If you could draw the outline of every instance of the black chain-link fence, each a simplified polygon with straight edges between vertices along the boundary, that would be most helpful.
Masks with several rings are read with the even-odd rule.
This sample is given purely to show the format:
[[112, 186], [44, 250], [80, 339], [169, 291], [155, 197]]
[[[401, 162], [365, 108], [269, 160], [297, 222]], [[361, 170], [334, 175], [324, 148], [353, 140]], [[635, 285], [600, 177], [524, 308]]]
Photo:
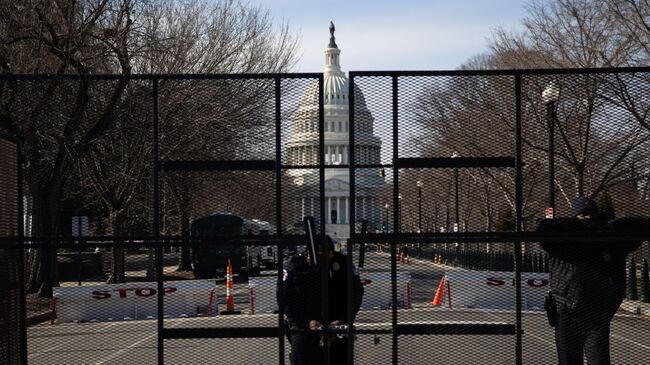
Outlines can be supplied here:
[[[393, 318], [386, 323], [391, 332], [379, 341], [392, 348], [392, 363], [558, 363], [555, 335], [566, 349], [560, 354], [591, 360], [609, 346], [612, 363], [643, 363], [650, 360], [649, 348], [632, 333], [647, 332], [648, 304], [626, 298], [609, 326], [607, 307], [617, 307], [625, 289], [637, 289], [636, 277], [646, 275], [643, 267], [625, 260], [631, 249], [637, 263], [648, 258], [650, 130], [646, 113], [650, 106], [642, 96], [649, 86], [647, 69], [636, 70], [399, 72], [351, 72], [352, 109], [354, 165], [350, 169], [355, 218], [373, 228], [363, 233], [357, 225], [352, 252], [365, 252], [363, 272], [390, 269], [394, 300], [407, 290], [408, 306], [393, 308]], [[583, 298], [565, 292], [577, 309], [562, 303], [556, 305], [561, 321], [554, 334], [544, 310], [548, 290], [559, 291], [566, 280]], [[572, 200], [587, 195], [599, 205], [599, 214], [585, 224], [570, 218]], [[449, 336], [414, 336], [407, 323], [429, 324], [428, 333], [461, 323], [465, 327]], [[366, 354], [378, 353], [377, 338], [356, 343], [355, 358], [364, 363]], [[372, 154], [372, 139], [381, 141], [380, 153]], [[512, 326], [508, 331], [485, 332], [505, 324]], [[553, 267], [553, 260], [565, 260]]]
[[[589, 195], [599, 204], [602, 222], [623, 218], [650, 216], [650, 130], [647, 119], [648, 69], [623, 70], [470, 72], [354, 72], [349, 81], [323, 79], [323, 74], [189, 76], [9, 77], [2, 78], [3, 125], [21, 147], [21, 172], [15, 143], [2, 141], [2, 268], [13, 285], [3, 286], [3, 327], [30, 324], [24, 350], [19, 336], [4, 337], [0, 354], [11, 363], [67, 363], [223, 363], [242, 364], [344, 362], [367, 364], [555, 363], [557, 359], [554, 334], [544, 311], [544, 298], [551, 285], [552, 257], [538, 242], [560, 242], [586, 252], [593, 247], [625, 263], [615, 247], [646, 241], [629, 256], [624, 279], [628, 297], [612, 320], [610, 335], [612, 363], [647, 363], [650, 351], [641, 339], [648, 331], [647, 286], [648, 228], [618, 222], [590, 232], [536, 232], [540, 218], [570, 216], [572, 198]], [[606, 292], [592, 307], [605, 305]]]
[[[24, 361], [26, 352], [25, 315], [25, 306], [23, 284], [23, 259], [21, 255], [23, 250], [17, 247], [11, 248], [0, 247], [0, 359], [7, 364], [19, 364]], [[0, 133], [0, 237], [7, 238], [15, 243], [19, 242], [21, 233], [20, 200], [20, 187], [18, 183], [20, 179], [19, 166], [18, 143], [15, 139]]]

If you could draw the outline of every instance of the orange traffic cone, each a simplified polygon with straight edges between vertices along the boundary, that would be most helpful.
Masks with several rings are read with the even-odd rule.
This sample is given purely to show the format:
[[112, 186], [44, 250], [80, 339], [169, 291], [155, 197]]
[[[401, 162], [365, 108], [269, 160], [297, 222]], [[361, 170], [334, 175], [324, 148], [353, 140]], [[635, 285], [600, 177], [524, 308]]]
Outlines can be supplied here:
[[236, 314], [241, 314], [241, 311], [234, 311], [234, 297], [232, 291], [234, 286], [233, 281], [232, 267], [229, 257], [227, 262], [226, 281], [226, 310], [219, 313], [223, 315]]
[[442, 300], [444, 293], [445, 276], [442, 276], [440, 283], [437, 289], [436, 293], [432, 302], [432, 305], [437, 306], [441, 305], [442, 304]]

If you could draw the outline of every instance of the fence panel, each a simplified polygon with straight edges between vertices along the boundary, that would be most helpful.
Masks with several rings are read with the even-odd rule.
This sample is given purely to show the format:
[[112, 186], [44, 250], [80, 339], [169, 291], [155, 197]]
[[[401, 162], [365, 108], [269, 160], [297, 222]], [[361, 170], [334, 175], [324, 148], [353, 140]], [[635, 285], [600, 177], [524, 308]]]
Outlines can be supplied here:
[[[25, 361], [26, 348], [25, 321], [25, 309], [23, 279], [23, 250], [19, 248], [7, 248], [0, 245], [0, 358], [7, 364], [19, 364]], [[17, 141], [13, 138], [0, 134], [0, 237], [14, 238], [18, 241], [22, 231], [21, 203], [20, 205], [21, 194], [19, 185], [20, 171]]]
[[[24, 175], [19, 174], [17, 139], [0, 137], [0, 269], [3, 276], [0, 325], [3, 334], [25, 334], [0, 337], [0, 357], [11, 363], [67, 363], [290, 363], [292, 347], [287, 338], [308, 328], [287, 323], [285, 313], [301, 308], [325, 320], [346, 297], [347, 315], [353, 314], [354, 285], [331, 287], [327, 279], [343, 268], [351, 278], [357, 271], [364, 290], [353, 327], [323, 327], [313, 338], [325, 338], [317, 356], [330, 357], [322, 348], [347, 342], [348, 357], [356, 363], [552, 363], [556, 361], [554, 330], [547, 324], [543, 298], [549, 288], [551, 259], [538, 243], [552, 240], [535, 229], [544, 216], [565, 217], [571, 214], [570, 204], [575, 196], [591, 195], [606, 220], [650, 216], [650, 132], [647, 119], [648, 69], [409, 72], [352, 72], [348, 91], [334, 94], [323, 74], [51, 77], [4, 76], [2, 100], [9, 123], [19, 128]], [[645, 241], [628, 258], [617, 256], [616, 280], [625, 281], [627, 296], [610, 324], [611, 359], [615, 363], [649, 363], [648, 347], [631, 334], [645, 334], [648, 244], [647, 230], [618, 222], [608, 230], [565, 235], [566, 243], [586, 252], [606, 242]], [[278, 303], [277, 291], [287, 279], [290, 259], [301, 256], [321, 263], [302, 294]], [[326, 265], [325, 234], [332, 238], [341, 266]], [[597, 315], [597, 303], [586, 314]]]

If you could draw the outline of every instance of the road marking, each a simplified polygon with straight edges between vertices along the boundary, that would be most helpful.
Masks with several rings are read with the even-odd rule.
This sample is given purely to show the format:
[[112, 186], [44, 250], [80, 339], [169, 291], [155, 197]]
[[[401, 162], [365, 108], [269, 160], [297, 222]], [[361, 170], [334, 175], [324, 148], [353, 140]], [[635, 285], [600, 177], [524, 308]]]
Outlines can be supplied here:
[[[551, 341], [547, 340], [540, 336], [533, 334], [532, 331], [524, 331], [524, 336], [528, 336], [533, 338], [549, 346], [554, 349], [556, 348], [555, 343]], [[484, 312], [490, 316], [491, 316], [497, 320], [501, 320], [500, 319], [497, 315], [492, 312], [488, 311]], [[523, 326], [523, 322], [522, 320], [522, 324]]]
[[[78, 343], [79, 339], [78, 338], [74, 338], [67, 341], [62, 342], [55, 346], [48, 348], [44, 350], [29, 354], [28, 355], [28, 359], [37, 356], [47, 353], [65, 346], [71, 343]], [[110, 327], [117, 325], [119, 322], [116, 322], [109, 324], [105, 327], [102, 329], [104, 330]], [[70, 334], [70, 336], [74, 336], [81, 335], [78, 333], [73, 333], [75, 334]], [[65, 332], [62, 336], [66, 336]]]
[[650, 346], [647, 346], [643, 344], [637, 342], [621, 336], [612, 334], [612, 337], [623, 341], [628, 342], [635, 345], [643, 348], [647, 350], [650, 350]]
[[132, 348], [133, 348], [150, 339], [157, 336], [157, 334], [153, 334], [142, 339], [125, 348], [122, 349], [114, 353], [95, 363], [95, 365], [100, 365], [105, 363], [108, 361], [120, 356]]
[[548, 345], [554, 349], [556, 348], [555, 343], [547, 340], [537, 335], [533, 334], [529, 332], [525, 332], [524, 335], [527, 336], [532, 337]]

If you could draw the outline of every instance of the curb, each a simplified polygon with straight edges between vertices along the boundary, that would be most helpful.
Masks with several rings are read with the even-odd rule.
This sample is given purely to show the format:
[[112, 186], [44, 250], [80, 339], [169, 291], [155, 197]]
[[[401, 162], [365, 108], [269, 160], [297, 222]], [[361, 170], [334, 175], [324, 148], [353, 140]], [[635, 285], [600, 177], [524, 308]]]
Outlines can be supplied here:
[[52, 312], [44, 312], [42, 313], [29, 316], [26, 318], [26, 322], [27, 326], [30, 326], [42, 323], [43, 322], [50, 321], [52, 318]]
[[646, 316], [650, 316], [650, 303], [644, 303], [640, 301], [636, 300], [632, 300], [624, 299], [624, 300], [619, 308], [620, 309], [633, 314], [638, 315]]

